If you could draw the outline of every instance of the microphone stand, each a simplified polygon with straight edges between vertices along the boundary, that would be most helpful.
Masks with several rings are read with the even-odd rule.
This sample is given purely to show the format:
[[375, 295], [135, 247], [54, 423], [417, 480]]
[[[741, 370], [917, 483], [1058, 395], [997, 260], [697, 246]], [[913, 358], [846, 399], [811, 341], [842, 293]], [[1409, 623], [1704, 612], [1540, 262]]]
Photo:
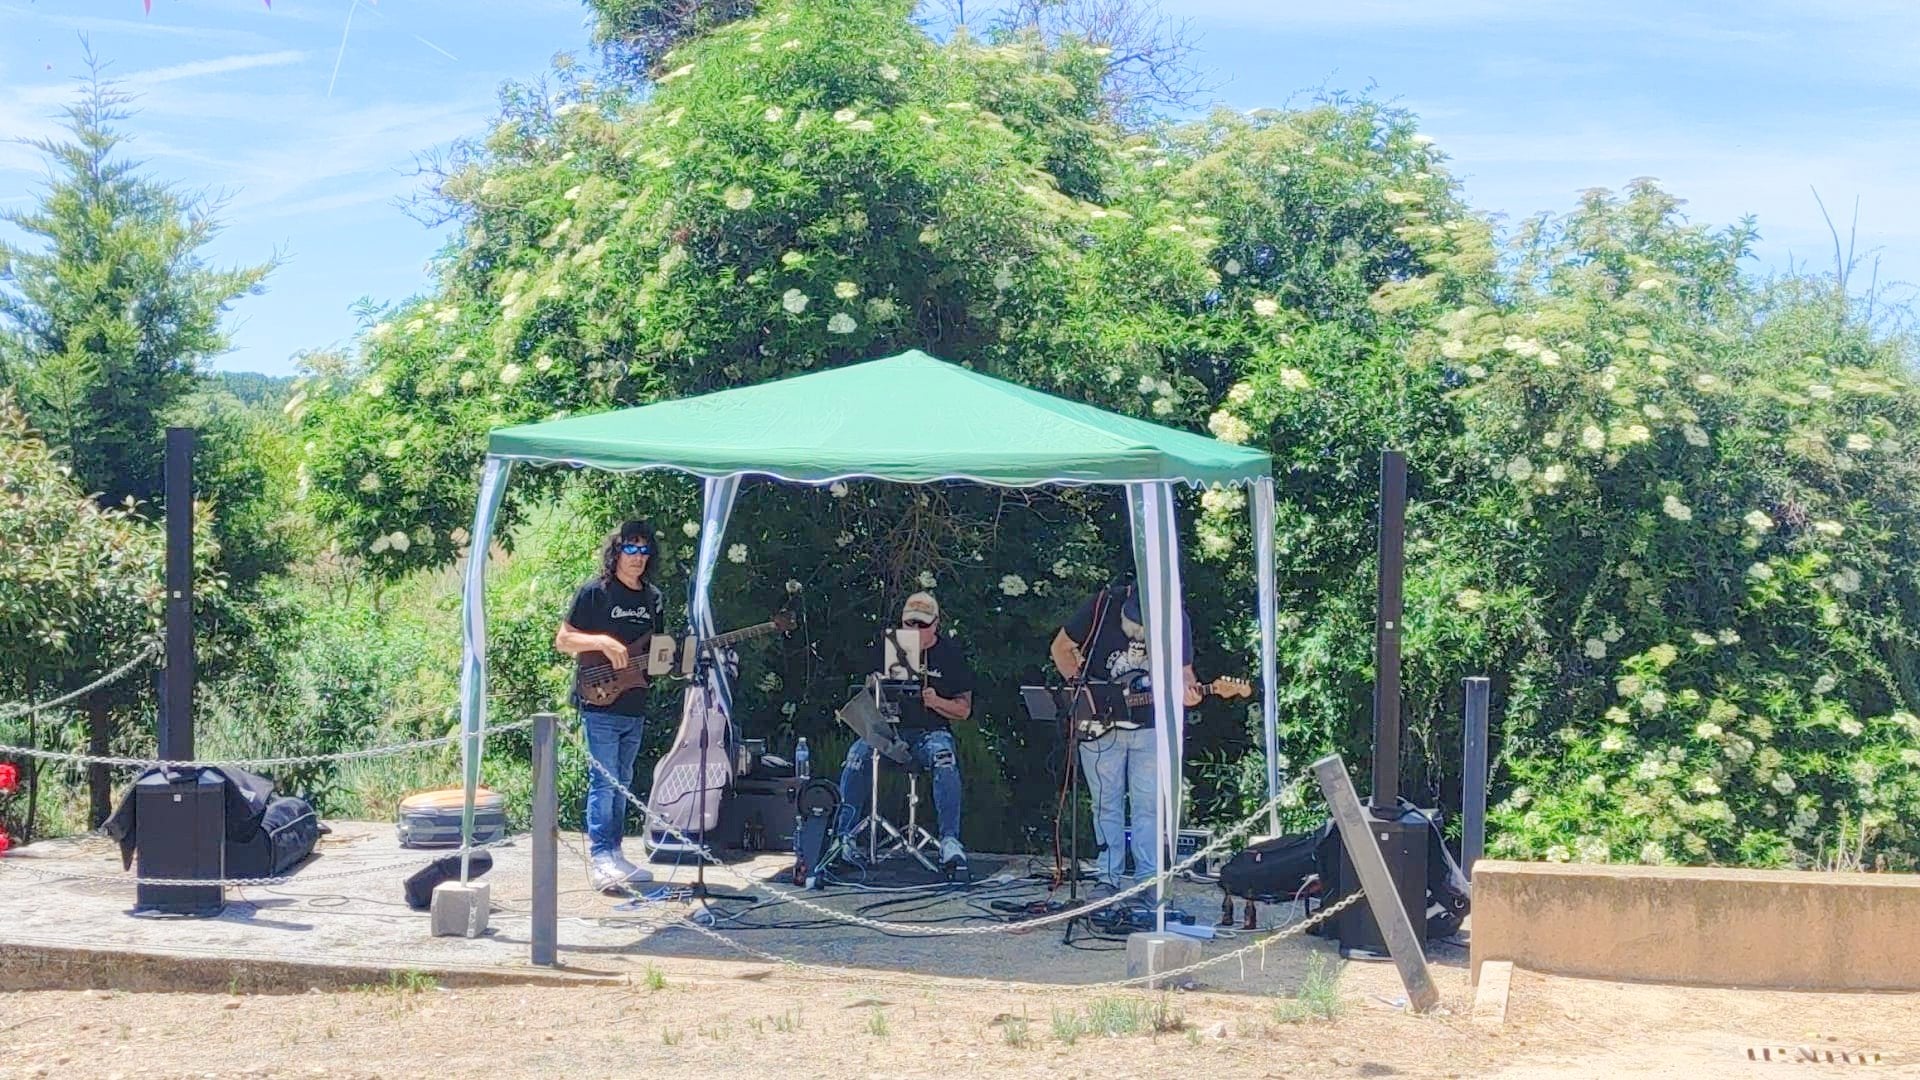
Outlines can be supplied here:
[[[757, 895], [731, 893], [717, 896], [711, 892], [705, 878], [705, 866], [709, 858], [715, 858], [703, 830], [699, 850], [696, 855], [696, 879], [691, 888], [690, 897], [701, 904], [710, 921], [716, 917], [711, 908], [712, 900], [736, 900], [746, 902], [757, 902]], [[714, 666], [718, 662], [713, 651], [701, 643], [697, 651], [693, 675], [703, 699], [703, 711], [709, 711], [716, 705], [713, 694]], [[705, 801], [709, 797], [706, 782], [711, 738], [708, 726], [703, 720], [701, 727], [697, 813], [699, 821], [705, 821]], [[727, 748], [729, 770], [733, 769], [731, 748]], [[730, 731], [731, 719], [730, 713], [725, 719]]]
[[[1076, 787], [1080, 725], [1073, 713], [1090, 677], [1090, 659], [1083, 653], [1077, 676], [1068, 682], [1066, 701], [1067, 748], [1066, 785], [1069, 796], [1066, 809], [1070, 816], [1069, 830], [1069, 908], [1079, 906], [1078, 884], [1081, 874], [1078, 840], [1078, 799]], [[1111, 586], [1102, 589], [1096, 601], [1086, 643], [1089, 649], [1098, 637], [1111, 594]], [[1073, 939], [1074, 925], [1084, 919], [1091, 925], [1091, 916], [1077, 916], [1066, 921], [1061, 943], [1070, 945]]]

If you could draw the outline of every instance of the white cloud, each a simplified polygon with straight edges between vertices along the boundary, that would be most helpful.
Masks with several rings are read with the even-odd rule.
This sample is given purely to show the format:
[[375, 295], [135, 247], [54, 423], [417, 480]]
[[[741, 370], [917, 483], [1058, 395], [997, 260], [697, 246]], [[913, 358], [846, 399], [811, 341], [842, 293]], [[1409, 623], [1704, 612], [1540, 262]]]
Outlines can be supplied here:
[[135, 72], [124, 77], [123, 81], [129, 89], [136, 91], [147, 86], [263, 68], [296, 64], [303, 60], [307, 54], [297, 50], [282, 50], [268, 53], [242, 54], [207, 60], [195, 61]]

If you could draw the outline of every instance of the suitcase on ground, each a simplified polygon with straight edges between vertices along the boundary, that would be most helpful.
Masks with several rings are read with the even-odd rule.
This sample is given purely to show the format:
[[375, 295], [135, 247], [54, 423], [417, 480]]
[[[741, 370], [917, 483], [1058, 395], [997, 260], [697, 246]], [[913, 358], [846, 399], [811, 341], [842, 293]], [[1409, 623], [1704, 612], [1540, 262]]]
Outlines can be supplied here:
[[[408, 796], [399, 803], [397, 830], [399, 842], [404, 848], [423, 848], [458, 847], [461, 841], [462, 816], [465, 803], [465, 788], [445, 788], [416, 793]], [[480, 786], [476, 791], [473, 833], [474, 844], [491, 843], [504, 837], [506, 831], [505, 798], [498, 793]]]

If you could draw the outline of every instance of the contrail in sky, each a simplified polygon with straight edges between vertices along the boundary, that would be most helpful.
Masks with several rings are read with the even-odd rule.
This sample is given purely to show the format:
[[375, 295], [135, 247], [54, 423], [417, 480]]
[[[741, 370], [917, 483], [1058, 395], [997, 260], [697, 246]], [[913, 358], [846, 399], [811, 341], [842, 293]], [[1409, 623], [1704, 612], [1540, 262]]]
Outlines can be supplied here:
[[344, 54], [345, 49], [350, 31], [353, 14], [357, 9], [359, 0], [352, 0], [343, 30], [343, 34], [330, 80], [326, 97], [331, 97]]
[[458, 62], [458, 57], [430, 41], [416, 34], [412, 35], [415, 40], [441, 54], [451, 60]]

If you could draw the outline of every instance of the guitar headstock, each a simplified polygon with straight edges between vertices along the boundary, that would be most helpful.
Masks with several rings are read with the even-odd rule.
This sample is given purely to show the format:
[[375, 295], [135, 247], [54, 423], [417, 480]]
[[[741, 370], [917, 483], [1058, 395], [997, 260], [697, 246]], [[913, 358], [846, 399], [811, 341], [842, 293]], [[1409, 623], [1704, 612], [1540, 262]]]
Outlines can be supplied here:
[[796, 627], [796, 621], [790, 612], [783, 610], [773, 614], [769, 620], [779, 633], [789, 633]]
[[1213, 679], [1209, 686], [1210, 693], [1224, 699], [1251, 697], [1253, 690], [1249, 680], [1224, 676]]

